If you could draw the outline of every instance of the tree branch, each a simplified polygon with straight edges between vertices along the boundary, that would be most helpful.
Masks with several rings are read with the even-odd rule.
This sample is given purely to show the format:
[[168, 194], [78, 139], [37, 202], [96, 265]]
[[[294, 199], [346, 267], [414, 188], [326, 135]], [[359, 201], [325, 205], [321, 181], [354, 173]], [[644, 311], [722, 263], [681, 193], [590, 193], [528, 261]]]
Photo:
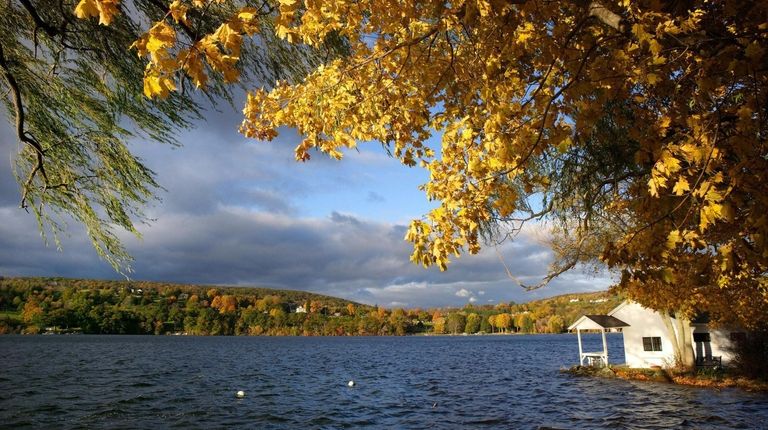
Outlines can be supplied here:
[[36, 27], [43, 29], [49, 37], [53, 38], [55, 36], [59, 35], [61, 31], [44, 21], [37, 12], [36, 8], [31, 4], [30, 0], [19, 0], [20, 2], [27, 11], [35, 23]]
[[13, 102], [16, 122], [15, 126], [18, 139], [22, 142], [29, 145], [34, 149], [36, 157], [36, 163], [30, 172], [22, 188], [22, 199], [20, 205], [23, 208], [27, 208], [27, 196], [34, 180], [39, 171], [47, 185], [48, 180], [44, 165], [44, 152], [39, 142], [27, 134], [25, 130], [25, 115], [23, 103], [19, 86], [6, 59], [2, 45], [0, 43], [0, 67], [11, 91]]
[[589, 16], [597, 18], [598, 20], [621, 33], [625, 33], [628, 29], [626, 24], [623, 20], [621, 16], [613, 12], [597, 1], [593, 1], [589, 3], [588, 8]]

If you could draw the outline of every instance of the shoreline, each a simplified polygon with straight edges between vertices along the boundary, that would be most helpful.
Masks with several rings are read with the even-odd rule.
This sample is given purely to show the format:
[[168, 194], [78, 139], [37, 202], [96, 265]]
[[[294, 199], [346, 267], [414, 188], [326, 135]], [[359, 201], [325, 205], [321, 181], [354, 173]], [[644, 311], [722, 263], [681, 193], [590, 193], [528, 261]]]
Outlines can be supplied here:
[[657, 368], [648, 369], [640, 368], [630, 368], [625, 366], [593, 367], [576, 365], [570, 368], [562, 368], [559, 372], [575, 376], [594, 377], [609, 379], [618, 379], [656, 383], [662, 383], [719, 390], [733, 388], [749, 392], [762, 393], [768, 393], [768, 381], [758, 380], [730, 373], [726, 370], [698, 371], [679, 371], [671, 369]]

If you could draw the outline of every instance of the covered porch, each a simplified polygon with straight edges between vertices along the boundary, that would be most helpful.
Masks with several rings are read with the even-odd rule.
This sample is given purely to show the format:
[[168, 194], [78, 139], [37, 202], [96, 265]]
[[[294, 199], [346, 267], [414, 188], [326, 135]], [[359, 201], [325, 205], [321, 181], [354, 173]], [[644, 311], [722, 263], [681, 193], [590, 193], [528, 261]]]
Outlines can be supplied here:
[[[609, 362], [608, 359], [608, 350], [606, 338], [606, 333], [608, 330], [629, 327], [629, 325], [618, 319], [612, 316], [606, 315], [584, 315], [571, 325], [568, 329], [569, 331], [576, 330], [578, 341], [580, 364], [582, 366], [596, 366], [607, 367]], [[584, 352], [581, 334], [582, 331], [600, 331], [602, 338], [603, 351], [588, 352]]]

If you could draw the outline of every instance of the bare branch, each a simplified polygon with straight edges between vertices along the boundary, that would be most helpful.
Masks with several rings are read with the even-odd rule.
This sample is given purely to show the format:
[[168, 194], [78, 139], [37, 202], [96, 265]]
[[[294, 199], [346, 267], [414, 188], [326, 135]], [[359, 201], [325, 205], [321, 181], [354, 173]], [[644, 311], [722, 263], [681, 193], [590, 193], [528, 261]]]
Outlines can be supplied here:
[[622, 17], [608, 9], [600, 3], [595, 1], [591, 1], [588, 7], [589, 16], [594, 17], [610, 27], [622, 33], [624, 33], [627, 29], [625, 23], [622, 22]]

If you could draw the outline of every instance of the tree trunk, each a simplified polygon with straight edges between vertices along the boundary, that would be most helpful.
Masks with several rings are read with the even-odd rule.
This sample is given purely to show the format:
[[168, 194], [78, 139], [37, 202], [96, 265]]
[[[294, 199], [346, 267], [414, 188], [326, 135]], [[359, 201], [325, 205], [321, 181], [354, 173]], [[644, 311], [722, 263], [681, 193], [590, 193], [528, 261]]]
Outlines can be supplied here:
[[675, 327], [672, 323], [672, 317], [669, 312], [662, 312], [662, 319], [667, 330], [668, 336], [672, 345], [676, 364], [678, 366], [686, 369], [690, 369], [695, 365], [692, 342], [692, 334], [690, 326], [690, 320], [683, 317], [676, 317], [680, 313], [675, 313]]
[[680, 362], [680, 359], [682, 355], [679, 346], [677, 337], [669, 313], [670, 312], [662, 311], [661, 312], [662, 319], [667, 330], [668, 337], [673, 348], [673, 352], [676, 362]]
[[680, 365], [686, 369], [692, 369], [695, 364], [692, 341], [692, 337], [691, 324], [689, 319], [678, 315], [676, 318], [678, 329], [678, 335], [679, 339], [678, 341], [681, 354]]

